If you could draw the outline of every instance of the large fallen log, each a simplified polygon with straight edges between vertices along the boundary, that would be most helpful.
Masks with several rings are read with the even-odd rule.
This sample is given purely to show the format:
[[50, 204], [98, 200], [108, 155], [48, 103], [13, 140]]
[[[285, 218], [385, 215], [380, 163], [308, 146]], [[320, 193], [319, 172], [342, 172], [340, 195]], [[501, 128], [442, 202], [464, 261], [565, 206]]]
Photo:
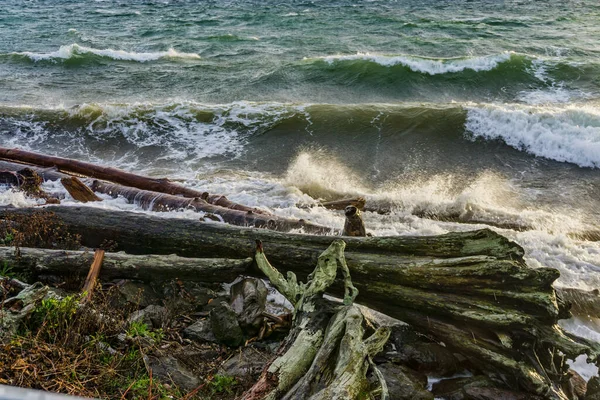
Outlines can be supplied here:
[[264, 211], [232, 202], [222, 195], [210, 195], [206, 192], [195, 190], [172, 182], [165, 178], [152, 178], [127, 172], [116, 168], [96, 165], [81, 161], [45, 155], [17, 149], [12, 149], [0, 147], [0, 158], [45, 167], [55, 167], [62, 171], [121, 184], [141, 189], [193, 198], [203, 198], [209, 203], [228, 208], [260, 214], [270, 214]]
[[[252, 262], [252, 258], [238, 259], [214, 258], [186, 258], [173, 255], [132, 255], [121, 252], [105, 252], [99, 280], [126, 279], [139, 280], [150, 283], [178, 278], [184, 280], [191, 280], [199, 282], [231, 282], [239, 275], [247, 273]], [[80, 277], [84, 279], [94, 259], [94, 252], [86, 251], [61, 250], [30, 248], [19, 248], [19, 255], [14, 248], [6, 247], [0, 247], [0, 260], [11, 268], [12, 272], [24, 272], [35, 279], [42, 275], [50, 275]]]
[[[488, 229], [429, 237], [344, 237], [347, 242], [345, 256], [354, 284], [361, 293], [361, 303], [396, 318], [404, 320], [465, 356], [474, 368], [525, 391], [550, 398], [563, 398], [558, 382], [565, 377], [568, 369], [567, 360], [585, 352], [595, 361], [600, 353], [598, 345], [566, 334], [555, 323], [568, 315], [556, 296], [551, 284], [558, 276], [558, 271], [548, 268], [530, 269], [523, 262], [523, 248]], [[84, 245], [96, 247], [104, 240], [116, 240], [119, 249], [134, 253], [176, 253], [181, 256], [242, 258], [253, 254], [254, 240], [260, 239], [268, 249], [270, 261], [279, 269], [292, 272], [305, 280], [324, 248], [330, 245], [333, 237], [290, 234], [187, 220], [160, 218], [125, 212], [118, 213], [86, 207], [47, 207], [71, 232], [80, 234]], [[29, 209], [1, 209], [0, 216], [31, 215], [42, 211]], [[327, 291], [339, 295], [342, 288], [341, 283]]]

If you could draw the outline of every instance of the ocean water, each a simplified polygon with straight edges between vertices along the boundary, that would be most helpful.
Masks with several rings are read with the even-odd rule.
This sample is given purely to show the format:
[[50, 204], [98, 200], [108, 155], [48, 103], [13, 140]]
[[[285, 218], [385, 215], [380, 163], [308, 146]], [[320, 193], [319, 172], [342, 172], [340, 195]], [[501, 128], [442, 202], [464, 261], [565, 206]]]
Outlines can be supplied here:
[[[429, 235], [488, 226], [523, 245], [530, 267], [550, 266], [562, 272], [556, 286], [590, 290], [600, 287], [600, 5], [597, 1], [385, 0], [360, 1], [222, 0], [209, 1], [101, 0], [83, 2], [70, 0], [0, 1], [0, 144], [114, 166], [154, 176], [168, 176], [193, 186], [286, 216], [299, 217], [340, 228], [343, 224], [341, 213], [303, 206], [347, 196], [363, 195], [371, 206], [389, 210], [387, 214], [365, 212], [366, 227], [375, 235]], [[596, 326], [583, 317], [566, 325], [589, 338], [600, 337]], [[27, 205], [33, 202], [9, 191], [0, 194], [1, 204]], [[108, 200], [97, 207], [138, 209], [120, 200]], [[194, 218], [193, 213], [179, 212], [168, 217]]]

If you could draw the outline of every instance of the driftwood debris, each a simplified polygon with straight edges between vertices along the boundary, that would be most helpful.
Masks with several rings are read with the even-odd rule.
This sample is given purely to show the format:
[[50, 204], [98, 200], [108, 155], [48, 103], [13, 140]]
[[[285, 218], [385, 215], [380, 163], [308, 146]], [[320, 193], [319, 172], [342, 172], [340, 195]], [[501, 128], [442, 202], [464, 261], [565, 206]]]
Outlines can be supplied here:
[[83, 203], [86, 203], [92, 201], [102, 201], [95, 193], [76, 177], [65, 177], [60, 179], [60, 182], [74, 199]]
[[[331, 228], [302, 220], [283, 218], [272, 215], [258, 214], [251, 211], [245, 211], [225, 207], [208, 203], [205, 198], [188, 198], [150, 191], [94, 180], [91, 184], [91, 189], [96, 192], [107, 194], [115, 198], [119, 196], [148, 210], [163, 212], [181, 209], [189, 209], [219, 216], [223, 222], [241, 226], [249, 226], [280, 231], [288, 231], [296, 229], [301, 229], [308, 233], [318, 233], [323, 234], [335, 232]], [[220, 196], [220, 201], [228, 201], [224, 196]]]
[[[273, 285], [295, 306], [291, 330], [278, 351], [278, 355], [264, 370], [259, 380], [242, 398], [246, 400], [271, 399], [300, 399], [329, 400], [356, 399], [368, 389], [367, 372], [369, 368], [377, 369], [371, 358], [381, 351], [390, 334], [388, 328], [378, 328], [365, 339], [364, 317], [359, 308], [352, 304], [359, 291], [353, 286], [344, 255], [345, 242], [337, 239], [318, 257], [317, 265], [306, 283], [298, 282], [295, 275], [289, 272], [286, 278], [269, 263], [263, 251], [262, 245], [258, 242], [255, 258], [258, 267], [270, 280]], [[335, 304], [323, 298], [324, 291], [334, 283], [338, 269], [342, 272], [345, 292], [343, 304]], [[387, 398], [387, 390], [384, 380], [382, 386], [383, 398]]]
[[269, 214], [264, 211], [228, 201], [224, 196], [216, 195], [211, 196], [204, 192], [194, 190], [172, 182], [164, 178], [159, 179], [147, 177], [131, 173], [115, 168], [95, 165], [90, 163], [58, 157], [44, 155], [17, 149], [12, 149], [0, 147], [0, 159], [15, 161], [45, 167], [55, 167], [64, 172], [74, 173], [84, 176], [108, 181], [145, 190], [147, 190], [192, 198], [204, 198], [207, 202], [224, 207], [261, 214]]
[[[557, 297], [552, 285], [559, 272], [549, 268], [530, 269], [523, 262], [523, 248], [488, 229], [427, 237], [346, 237], [345, 258], [355, 286], [361, 292], [360, 303], [408, 323], [466, 357], [472, 367], [512, 387], [548, 398], [564, 398], [560, 385], [568, 372], [567, 360], [585, 353], [595, 362], [600, 352], [599, 346], [566, 333], [557, 325], [557, 321], [568, 316], [565, 306]], [[299, 235], [186, 220], [173, 220], [123, 212], [117, 213], [86, 207], [48, 207], [70, 232], [80, 234], [84, 245], [96, 247], [105, 239], [117, 241], [119, 249], [138, 254], [159, 253], [198, 257], [246, 257], [254, 252], [253, 240], [259, 239], [268, 246], [270, 261], [282, 271], [291, 271], [303, 280], [311, 273], [309, 265], [315, 265], [323, 249], [331, 244], [332, 236]], [[0, 217], [14, 214], [29, 215], [40, 211], [28, 209], [1, 209]], [[342, 296], [344, 286], [340, 280], [325, 291]]]
[[98, 278], [103, 261], [105, 255], [105, 251], [101, 249], [97, 249], [94, 254], [94, 258], [86, 279], [84, 283], [82, 291], [86, 294], [86, 300], [90, 300]]
[[[210, 219], [215, 219], [238, 226], [249, 226], [280, 231], [303, 230], [304, 232], [321, 234], [336, 233], [334, 229], [304, 220], [279, 217], [255, 208], [247, 207], [233, 202], [222, 195], [212, 195], [208, 193], [190, 190], [179, 185], [174, 186], [186, 189], [186, 195], [174, 195], [169, 192], [168, 188], [161, 191], [139, 189], [139, 182], [158, 181], [148, 178], [114, 169], [101, 167], [77, 161], [45, 156], [33, 153], [19, 151], [15, 150], [20, 157], [15, 157], [24, 162], [31, 162], [41, 157], [40, 165], [47, 165], [52, 163], [46, 158], [62, 160], [61, 166], [71, 161], [78, 165], [83, 164], [88, 170], [89, 175], [98, 168], [117, 171], [128, 177], [132, 176], [129, 186], [90, 179], [85, 180], [90, 189], [85, 186], [75, 177], [59, 172], [54, 168], [30, 168], [46, 180], [60, 180], [74, 199], [84, 202], [101, 200], [92, 192], [104, 193], [115, 197], [121, 196], [125, 198], [131, 203], [137, 204], [147, 210], [158, 211], [169, 211], [183, 209], [190, 209], [207, 213]], [[15, 171], [23, 170], [24, 165], [0, 160], [0, 168], [11, 169]], [[6, 179], [11, 181], [13, 176], [6, 174]], [[154, 185], [149, 184], [145, 186], [160, 189]], [[79, 173], [85, 169], [78, 169], [74, 172]], [[4, 150], [0, 147], [0, 157]], [[162, 182], [171, 183], [164, 180], [158, 180]]]

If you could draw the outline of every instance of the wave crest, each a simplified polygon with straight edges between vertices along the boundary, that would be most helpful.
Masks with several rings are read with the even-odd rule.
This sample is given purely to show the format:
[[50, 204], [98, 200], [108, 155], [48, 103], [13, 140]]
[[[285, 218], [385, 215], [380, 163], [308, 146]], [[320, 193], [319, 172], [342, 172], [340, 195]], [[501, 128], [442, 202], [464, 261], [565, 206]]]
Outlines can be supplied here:
[[501, 64], [510, 60], [517, 53], [511, 52], [504, 52], [504, 53], [488, 56], [457, 58], [433, 58], [410, 55], [376, 55], [368, 53], [358, 53], [354, 55], [332, 55], [313, 58], [305, 58], [305, 60], [311, 61], [321, 61], [331, 64], [343, 62], [360, 61], [364, 61], [377, 64], [386, 67], [390, 67], [398, 65], [404, 66], [415, 72], [433, 75], [461, 72], [467, 70], [471, 70], [476, 72], [493, 70]]
[[535, 107], [515, 105], [491, 105], [467, 107], [467, 119], [465, 124], [466, 132], [473, 138], [500, 139], [510, 146], [534, 155], [551, 159], [562, 162], [570, 162], [582, 167], [600, 168], [600, 109], [591, 106], [541, 107]]
[[20, 52], [10, 53], [13, 55], [26, 57], [35, 62], [48, 60], [52, 61], [63, 60], [67, 60], [88, 55], [93, 55], [106, 58], [123, 61], [131, 61], [142, 62], [155, 61], [161, 59], [200, 59], [199, 55], [195, 53], [190, 53], [180, 52], [170, 47], [167, 51], [151, 52], [130, 52], [122, 50], [106, 49], [97, 49], [76, 44], [62, 46], [56, 51], [47, 53], [25, 52]]

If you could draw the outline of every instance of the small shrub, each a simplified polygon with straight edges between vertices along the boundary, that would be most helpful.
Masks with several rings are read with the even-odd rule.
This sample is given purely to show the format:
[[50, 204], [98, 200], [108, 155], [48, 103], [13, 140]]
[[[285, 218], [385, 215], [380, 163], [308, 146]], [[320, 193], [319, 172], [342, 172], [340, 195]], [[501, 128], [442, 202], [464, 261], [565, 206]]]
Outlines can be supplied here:
[[222, 393], [233, 394], [233, 387], [238, 384], [237, 380], [233, 377], [225, 375], [215, 375], [210, 383], [210, 387], [213, 394], [218, 393]]

